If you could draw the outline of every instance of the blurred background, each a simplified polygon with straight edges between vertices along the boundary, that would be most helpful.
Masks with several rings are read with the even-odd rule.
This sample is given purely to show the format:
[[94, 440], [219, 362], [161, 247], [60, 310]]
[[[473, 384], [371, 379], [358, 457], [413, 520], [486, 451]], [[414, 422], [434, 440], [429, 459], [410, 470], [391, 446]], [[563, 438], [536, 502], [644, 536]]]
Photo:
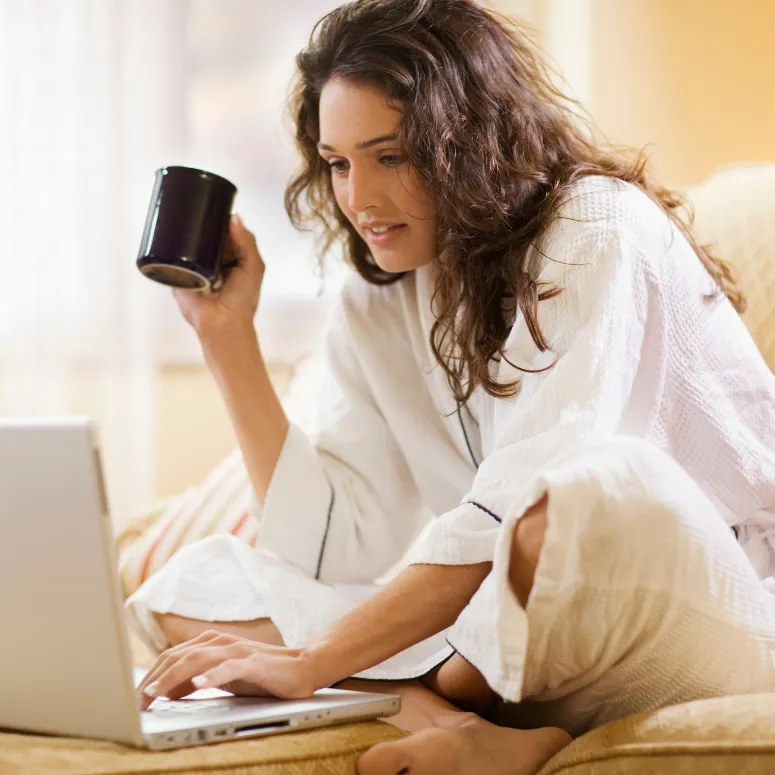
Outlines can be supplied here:
[[[296, 164], [284, 106], [296, 52], [302, 48], [316, 20], [338, 3], [327, 0], [66, 0], [0, 0], [0, 269], [5, 290], [0, 305], [0, 416], [84, 413], [97, 417], [103, 442], [111, 504], [117, 522], [145, 508], [155, 496], [174, 494], [197, 482], [236, 445], [222, 401], [202, 361], [196, 339], [180, 317], [169, 291], [144, 279], [133, 266], [156, 167], [183, 163], [218, 172], [240, 188], [235, 208], [255, 233], [268, 268], [257, 325], [279, 391], [285, 391], [297, 363], [316, 350], [321, 324], [346, 272], [333, 256], [324, 281], [318, 272], [313, 240], [289, 227], [282, 205], [283, 186]], [[775, 3], [770, 0], [493, 0], [488, 6], [533, 25], [537, 39], [564, 75], [565, 87], [583, 103], [612, 142], [651, 146], [652, 169], [664, 182], [681, 189], [700, 182], [715, 169], [740, 161], [775, 161]]]

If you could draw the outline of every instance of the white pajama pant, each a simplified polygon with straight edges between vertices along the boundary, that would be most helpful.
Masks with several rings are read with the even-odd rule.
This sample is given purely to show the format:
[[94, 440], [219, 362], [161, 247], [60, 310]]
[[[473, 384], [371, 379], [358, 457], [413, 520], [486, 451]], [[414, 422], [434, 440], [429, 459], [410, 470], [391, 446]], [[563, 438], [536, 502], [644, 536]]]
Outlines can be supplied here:
[[[508, 702], [526, 701], [535, 722], [560, 726], [574, 735], [629, 714], [699, 698], [775, 690], [775, 603], [733, 533], [698, 486], [671, 457], [642, 440], [619, 438], [580, 449], [536, 475], [520, 489], [509, 514], [502, 515], [493, 570], [453, 628], [358, 676], [375, 679], [409, 679], [426, 673], [456, 650], [483, 673], [489, 684]], [[371, 587], [321, 584], [280, 559], [250, 547], [231, 536], [213, 536], [180, 551], [126, 603], [129, 621], [150, 647], [160, 650], [168, 645], [151, 612], [173, 613], [210, 622], [272, 618], [288, 645], [297, 645], [375, 590]], [[516, 521], [547, 493], [547, 529], [528, 603], [523, 610], [508, 585], [509, 550]]]

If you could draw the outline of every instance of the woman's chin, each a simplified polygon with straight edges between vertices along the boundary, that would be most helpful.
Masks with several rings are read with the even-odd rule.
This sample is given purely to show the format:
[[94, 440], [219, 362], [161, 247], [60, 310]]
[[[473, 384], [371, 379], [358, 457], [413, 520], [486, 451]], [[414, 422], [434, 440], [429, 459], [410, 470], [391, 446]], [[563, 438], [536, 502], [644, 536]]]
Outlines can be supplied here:
[[392, 273], [396, 274], [409, 272], [431, 263], [432, 259], [418, 261], [416, 256], [402, 255], [392, 251], [386, 250], [377, 250], [372, 248], [371, 255], [378, 267], [388, 273]]

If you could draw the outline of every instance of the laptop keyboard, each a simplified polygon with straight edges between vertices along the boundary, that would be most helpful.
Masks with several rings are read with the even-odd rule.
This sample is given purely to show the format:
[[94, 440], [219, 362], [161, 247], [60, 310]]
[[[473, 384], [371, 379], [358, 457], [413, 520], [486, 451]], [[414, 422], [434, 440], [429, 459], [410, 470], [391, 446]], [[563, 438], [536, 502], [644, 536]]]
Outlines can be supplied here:
[[235, 703], [233, 698], [222, 699], [183, 700], [179, 701], [159, 698], [154, 703], [145, 713], [162, 714], [167, 715], [174, 714], [174, 716], [200, 714], [204, 711], [211, 712], [215, 710], [228, 709], [234, 710]]

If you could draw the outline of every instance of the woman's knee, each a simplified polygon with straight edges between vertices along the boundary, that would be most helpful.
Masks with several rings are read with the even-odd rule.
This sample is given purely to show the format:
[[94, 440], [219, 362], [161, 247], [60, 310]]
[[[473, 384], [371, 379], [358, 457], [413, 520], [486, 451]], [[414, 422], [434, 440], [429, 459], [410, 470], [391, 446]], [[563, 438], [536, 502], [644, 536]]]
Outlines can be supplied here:
[[482, 674], [477, 669], [458, 654], [454, 654], [450, 659], [445, 662], [436, 670], [420, 680], [423, 685], [439, 696], [463, 710], [477, 713], [481, 716], [486, 716], [496, 703], [500, 703], [500, 696], [490, 688]]
[[544, 494], [538, 502], [529, 508], [516, 524], [512, 536], [509, 569], [509, 579], [512, 590], [523, 608], [527, 606], [527, 601], [532, 587], [540, 553], [543, 546], [546, 531], [548, 495]]
[[[690, 529], [692, 522], [705, 520], [710, 505], [697, 486], [675, 460], [652, 445], [637, 439], [615, 438], [585, 447], [542, 476], [545, 486], [545, 494], [516, 521], [511, 538], [509, 569], [509, 585], [523, 608], [527, 605], [547, 532], [549, 505], [557, 536], [575, 537], [585, 546], [565, 547], [570, 552], [578, 552], [578, 562], [591, 553], [623, 557], [633, 552], [640, 555], [658, 544], [653, 540], [655, 533], [664, 539]], [[661, 553], [666, 550], [663, 543], [657, 547]]]
[[702, 533], [704, 547], [725, 551], [734, 539], [713, 505], [688, 473], [667, 453], [642, 439], [615, 438], [586, 446], [541, 476], [545, 495], [515, 523], [511, 539], [509, 582], [523, 609], [533, 588], [540, 556], [544, 555], [546, 572], [550, 574], [574, 567], [579, 574], [594, 573], [612, 580], [618, 577], [638, 578], [652, 586], [656, 578], [668, 585], [671, 577], [696, 571], [685, 554]]

